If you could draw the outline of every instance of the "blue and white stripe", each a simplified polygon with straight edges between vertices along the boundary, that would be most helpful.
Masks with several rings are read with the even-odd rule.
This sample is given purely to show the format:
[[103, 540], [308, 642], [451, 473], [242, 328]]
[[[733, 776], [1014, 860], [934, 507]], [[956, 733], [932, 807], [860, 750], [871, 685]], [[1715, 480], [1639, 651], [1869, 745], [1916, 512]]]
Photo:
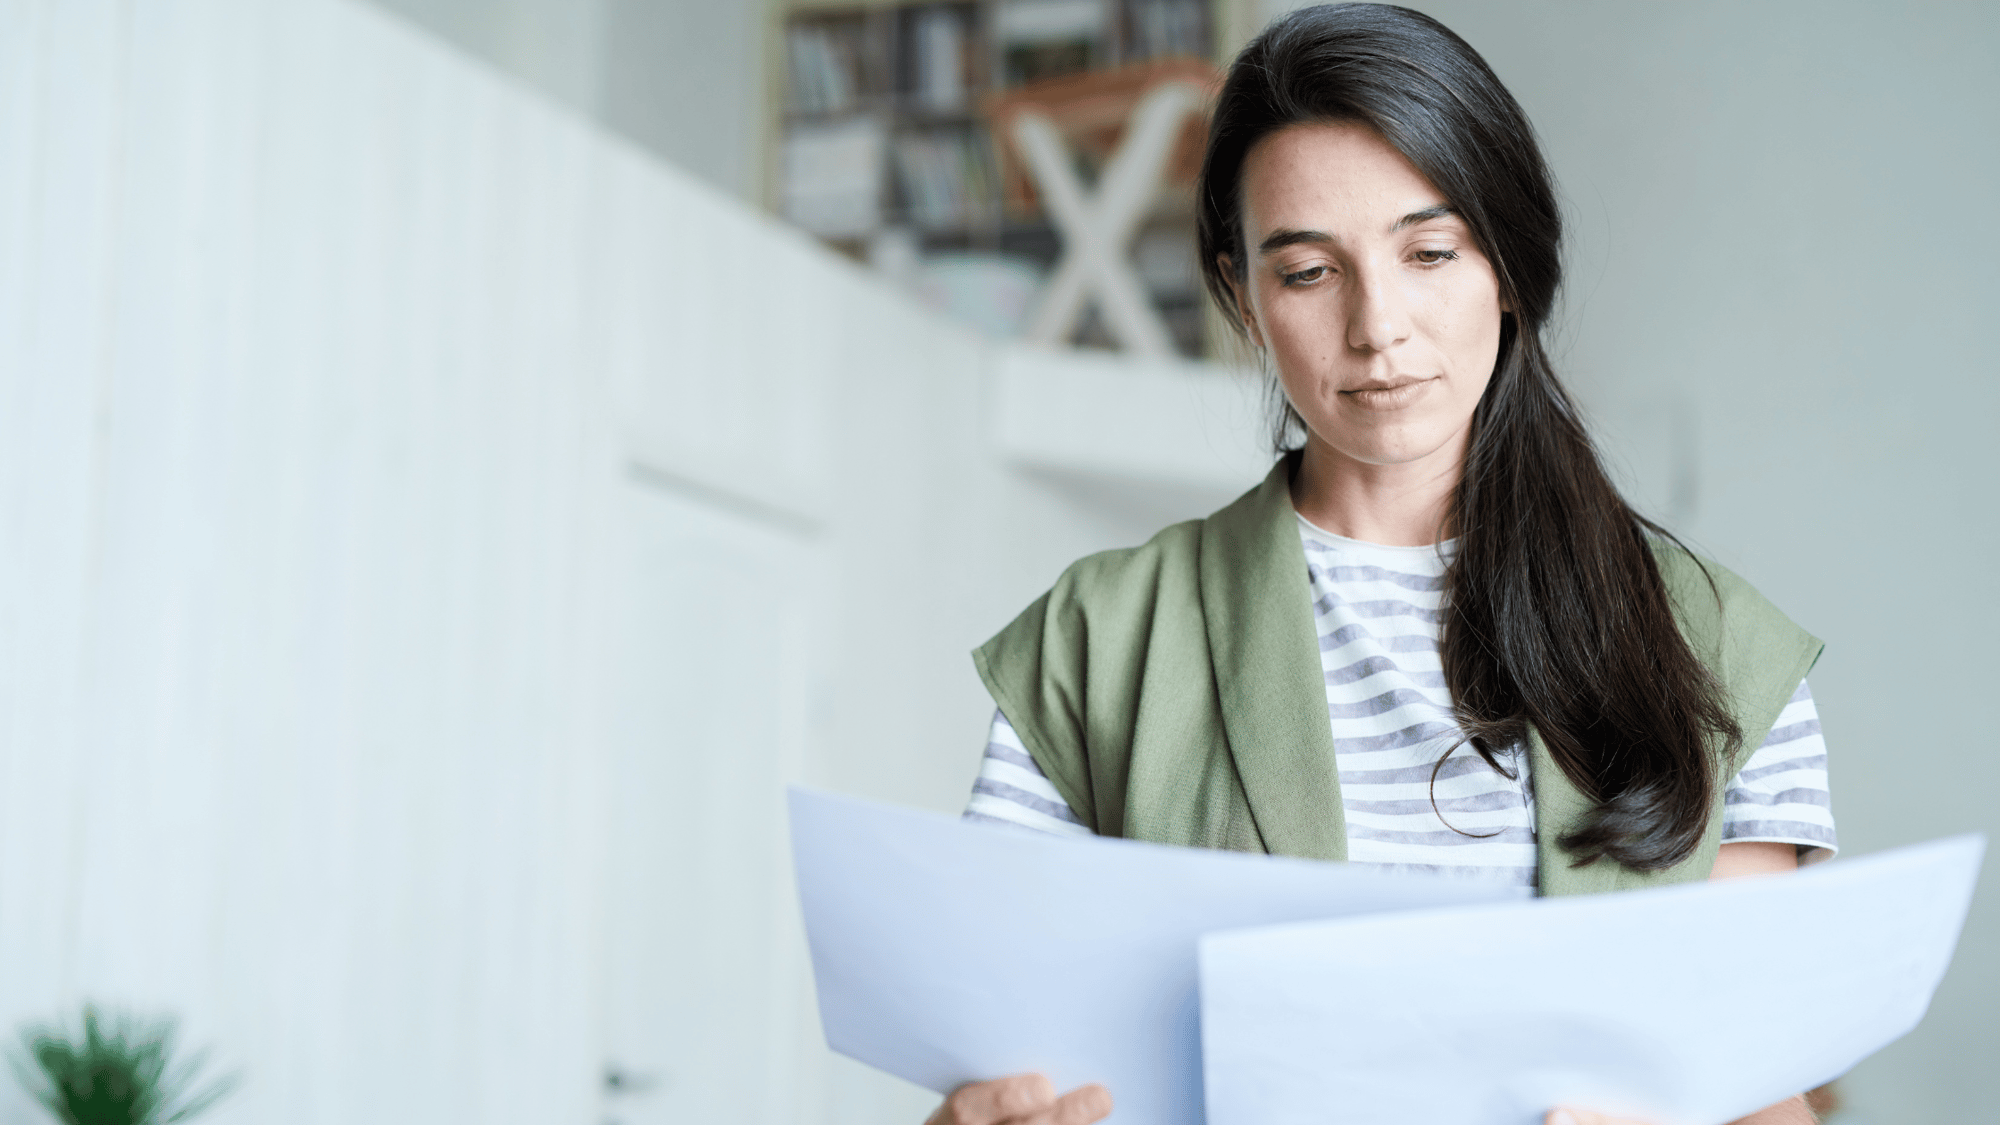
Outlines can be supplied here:
[[982, 765], [963, 818], [969, 821], [1019, 826], [1058, 835], [1087, 836], [1091, 834], [1037, 765], [1004, 715], [996, 708]]
[[1349, 862], [1380, 870], [1425, 872], [1495, 880], [1532, 895], [1536, 874], [1532, 789], [1524, 755], [1511, 749], [1501, 756], [1508, 773], [1496, 772], [1465, 740], [1455, 721], [1437, 646], [1443, 620], [1444, 574], [1454, 546], [1390, 547], [1334, 536], [1300, 519], [1347, 825]]
[[1838, 845], [1830, 806], [1826, 749], [1815, 707], [1807, 683], [1802, 681], [1758, 750], [1749, 759], [1726, 792], [1722, 836], [1725, 841], [1793, 843], [1800, 848], [1805, 863], [1831, 857]]
[[[1490, 766], [1460, 737], [1439, 659], [1443, 577], [1454, 544], [1419, 548], [1389, 547], [1334, 536], [1300, 519], [1346, 819], [1350, 862], [1381, 870], [1414, 871], [1495, 880], [1532, 895], [1536, 874], [1533, 791], [1525, 754], [1515, 747], [1500, 756], [1505, 773]], [[1803, 681], [1770, 733], [1726, 792], [1723, 840], [1787, 842], [1822, 859], [1836, 846], [1827, 790], [1825, 749], [1809, 690]], [[986, 755], [965, 817], [1071, 835], [1088, 832], [1040, 770], [1003, 714], [996, 710]]]

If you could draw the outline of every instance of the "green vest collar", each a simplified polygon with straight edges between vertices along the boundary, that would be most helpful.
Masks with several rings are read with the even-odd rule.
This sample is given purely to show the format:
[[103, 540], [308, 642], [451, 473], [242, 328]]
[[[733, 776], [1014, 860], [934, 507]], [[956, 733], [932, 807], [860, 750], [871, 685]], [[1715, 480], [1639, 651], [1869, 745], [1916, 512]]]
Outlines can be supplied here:
[[1200, 598], [1227, 743], [1265, 848], [1274, 853], [1326, 860], [1345, 860], [1347, 835], [1309, 584], [1288, 484], [1296, 456], [1279, 460], [1260, 486], [1209, 518], [1203, 525], [1199, 549]]

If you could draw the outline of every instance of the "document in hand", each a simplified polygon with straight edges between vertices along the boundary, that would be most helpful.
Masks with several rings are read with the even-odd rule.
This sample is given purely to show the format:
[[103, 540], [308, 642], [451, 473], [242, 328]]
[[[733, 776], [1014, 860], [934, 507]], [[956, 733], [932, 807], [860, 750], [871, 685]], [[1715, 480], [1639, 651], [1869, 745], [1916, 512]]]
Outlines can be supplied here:
[[1659, 1125], [1716, 1125], [1832, 1077], [1916, 1024], [1951, 957], [1984, 844], [1966, 837], [1774, 878], [1563, 900], [1521, 901], [1507, 889], [1467, 880], [1381, 874], [1342, 865], [1104, 840], [1048, 837], [794, 789], [791, 798], [794, 854], [826, 1034], [833, 1049], [940, 1092], [969, 1081], [1026, 1071], [1046, 1073], [1060, 1089], [1101, 1081], [1118, 1103], [1110, 1121], [1127, 1125], [1198, 1125], [1206, 1117], [1215, 1124], [1530, 1125], [1557, 1102], [1647, 1113]]
[[1557, 1103], [1594, 1108], [1661, 1125], [1720, 1125], [1832, 1079], [1917, 1025], [1949, 963], [1980, 867], [1984, 838], [1968, 835], [1815, 867], [1801, 873], [1597, 896], [1262, 928], [1208, 936], [1201, 941], [1202, 1023], [1210, 1125], [1287, 1125], [1333, 1121], [1372, 1125], [1534, 1125]]
[[1201, 934], [1238, 927], [1505, 900], [1509, 890], [1471, 881], [1380, 874], [1334, 864], [1100, 839], [1065, 839], [796, 789], [790, 793], [794, 857], [825, 1031], [832, 1049], [941, 1093], [971, 1081], [1036, 1070], [1062, 1089], [1097, 1081], [1111, 1090], [1117, 1107], [1109, 1121], [1126, 1125], [1184, 1125], [1202, 1120], [1196, 948]]

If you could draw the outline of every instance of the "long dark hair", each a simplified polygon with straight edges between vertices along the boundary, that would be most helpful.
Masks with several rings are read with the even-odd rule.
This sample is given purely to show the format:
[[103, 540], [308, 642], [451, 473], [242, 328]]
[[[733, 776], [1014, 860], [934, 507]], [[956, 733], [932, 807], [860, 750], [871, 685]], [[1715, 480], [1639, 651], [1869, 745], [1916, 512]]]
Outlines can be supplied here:
[[[1719, 755], [1735, 752], [1742, 738], [1716, 682], [1681, 635], [1652, 551], [1653, 537], [1684, 547], [1624, 502], [1604, 470], [1575, 405], [1554, 372], [1541, 340], [1559, 289], [1561, 222], [1552, 181], [1528, 119], [1485, 61], [1454, 33], [1421, 13], [1384, 4], [1341, 4], [1298, 10], [1274, 24], [1242, 51], [1229, 72], [1215, 110], [1198, 193], [1199, 250], [1207, 288], [1231, 323], [1243, 330], [1232, 285], [1246, 282], [1239, 176], [1248, 149], [1271, 132], [1297, 123], [1349, 121], [1370, 125], [1416, 167], [1466, 221], [1494, 267], [1505, 305], [1496, 368], [1473, 417], [1470, 447], [1449, 511], [1459, 548], [1446, 573], [1441, 659], [1462, 730], [1493, 768], [1507, 772], [1495, 752], [1522, 743], [1532, 723], [1562, 771], [1598, 805], [1585, 824], [1559, 842], [1581, 864], [1603, 857], [1639, 870], [1669, 867], [1689, 855], [1703, 835], [1716, 792]], [[1304, 424], [1286, 402], [1277, 441]]]

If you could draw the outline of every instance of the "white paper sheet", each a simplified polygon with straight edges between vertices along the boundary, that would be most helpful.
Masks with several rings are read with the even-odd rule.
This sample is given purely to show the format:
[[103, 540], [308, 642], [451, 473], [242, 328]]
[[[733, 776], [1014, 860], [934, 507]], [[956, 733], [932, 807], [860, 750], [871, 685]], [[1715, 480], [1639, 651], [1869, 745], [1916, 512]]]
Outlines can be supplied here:
[[1466, 880], [1384, 875], [1333, 864], [1095, 839], [1064, 839], [793, 789], [790, 804], [795, 862], [827, 1040], [839, 1052], [942, 1093], [968, 1081], [1039, 1070], [1062, 1089], [1099, 1081], [1113, 1092], [1115, 1125], [1199, 1125], [1202, 1109], [1196, 977], [1197, 937], [1214, 929], [1509, 899], [1508, 889]]
[[1984, 837], [1968, 836], [1815, 867], [1798, 874], [1611, 895], [1304, 924], [1208, 936], [1201, 944], [1202, 1024], [1211, 1125], [1535, 1125], [1555, 1103], [1593, 1107], [1664, 1125], [1718, 1125], [1835, 1077], [1916, 1025], [1950, 960], [1983, 855]]

